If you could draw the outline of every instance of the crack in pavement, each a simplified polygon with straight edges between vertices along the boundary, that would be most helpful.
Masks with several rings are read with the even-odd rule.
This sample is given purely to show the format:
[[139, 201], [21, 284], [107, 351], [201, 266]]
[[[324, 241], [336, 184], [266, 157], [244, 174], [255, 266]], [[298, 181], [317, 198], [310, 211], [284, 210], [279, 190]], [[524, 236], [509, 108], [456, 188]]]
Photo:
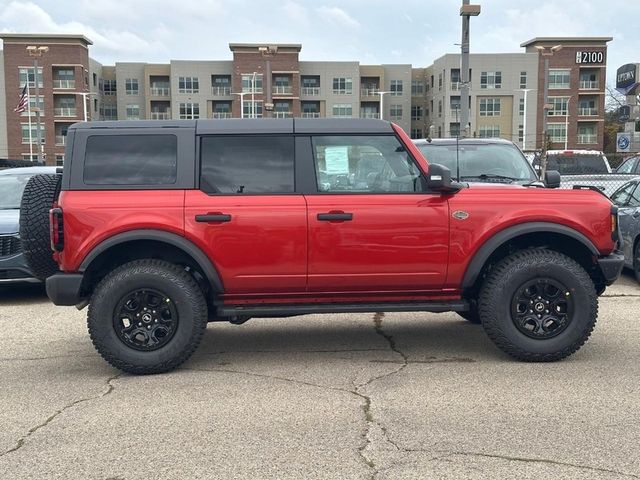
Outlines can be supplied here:
[[373, 321], [375, 333], [381, 336], [387, 341], [392, 352], [398, 355], [402, 358], [402, 362], [397, 362], [400, 366], [394, 370], [378, 376], [373, 377], [365, 382], [355, 386], [354, 393], [363, 398], [364, 402], [363, 409], [366, 425], [366, 429], [363, 436], [364, 440], [364, 444], [358, 449], [359, 454], [367, 466], [372, 470], [371, 475], [371, 479], [375, 479], [379, 472], [379, 469], [373, 460], [366, 452], [367, 448], [371, 446], [373, 442], [372, 436], [372, 430], [374, 426], [379, 428], [385, 441], [393, 446], [397, 450], [401, 449], [390, 437], [386, 427], [374, 419], [371, 407], [372, 402], [371, 397], [360, 391], [374, 382], [394, 375], [400, 372], [407, 367], [409, 362], [408, 357], [405, 353], [399, 350], [392, 335], [387, 334], [382, 328], [382, 324], [384, 316], [384, 312], [376, 312], [373, 317]]
[[[564, 462], [548, 459], [542, 459], [522, 457], [474, 452], [453, 451], [429, 459], [430, 462], [449, 458], [455, 456], [481, 457], [528, 463], [543, 463], [553, 465], [570, 467], [592, 471], [614, 474], [631, 478], [640, 478], [640, 476], [632, 473], [624, 472], [593, 466], [576, 464], [568, 462]], [[408, 452], [423, 451], [421, 450], [404, 450]]]
[[623, 298], [628, 297], [635, 298], [640, 297], [640, 294], [603, 294], [602, 297], [605, 298]]
[[47, 426], [59, 416], [67, 410], [79, 404], [94, 400], [103, 398], [110, 394], [114, 391], [115, 387], [112, 383], [123, 375], [123, 373], [118, 374], [108, 378], [106, 382], [106, 390], [100, 394], [95, 396], [80, 399], [72, 402], [64, 406], [46, 419], [45, 421], [33, 427], [23, 436], [19, 439], [14, 447], [0, 454], [0, 458], [8, 454], [16, 451], [22, 448], [25, 444], [27, 439], [37, 431]]
[[86, 354], [82, 355], [74, 354], [67, 355], [58, 355], [38, 357], [4, 357], [0, 358], [0, 362], [28, 361], [34, 361], [55, 359], [62, 358], [83, 358], [96, 357], [96, 354]]
[[347, 349], [325, 350], [242, 350], [222, 351], [206, 352], [198, 353], [197, 355], [207, 356], [223, 354], [229, 354], [262, 353], [286, 353], [284, 354], [293, 353], [332, 353], [365, 352], [386, 351], [386, 349], [375, 349]]

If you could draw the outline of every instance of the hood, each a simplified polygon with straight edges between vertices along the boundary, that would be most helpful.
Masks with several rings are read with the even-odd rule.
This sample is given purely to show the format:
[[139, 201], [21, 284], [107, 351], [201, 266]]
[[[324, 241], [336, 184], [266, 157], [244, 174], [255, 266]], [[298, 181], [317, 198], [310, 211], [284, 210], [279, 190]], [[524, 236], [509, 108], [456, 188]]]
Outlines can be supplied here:
[[522, 185], [523, 184], [513, 183], [491, 182], [462, 182], [468, 184], [470, 188], [493, 188], [518, 189], [529, 188]]
[[0, 210], [0, 235], [11, 234], [19, 232], [19, 223], [20, 209], [11, 209], [9, 210]]

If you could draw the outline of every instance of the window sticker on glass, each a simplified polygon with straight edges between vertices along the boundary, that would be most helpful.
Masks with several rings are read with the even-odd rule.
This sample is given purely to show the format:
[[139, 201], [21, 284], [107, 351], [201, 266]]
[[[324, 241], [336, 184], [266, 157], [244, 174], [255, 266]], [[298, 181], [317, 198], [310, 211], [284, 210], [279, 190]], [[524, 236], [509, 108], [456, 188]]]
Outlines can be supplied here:
[[349, 174], [349, 153], [348, 155], [349, 147], [347, 146], [329, 146], [325, 148], [325, 168], [327, 174]]

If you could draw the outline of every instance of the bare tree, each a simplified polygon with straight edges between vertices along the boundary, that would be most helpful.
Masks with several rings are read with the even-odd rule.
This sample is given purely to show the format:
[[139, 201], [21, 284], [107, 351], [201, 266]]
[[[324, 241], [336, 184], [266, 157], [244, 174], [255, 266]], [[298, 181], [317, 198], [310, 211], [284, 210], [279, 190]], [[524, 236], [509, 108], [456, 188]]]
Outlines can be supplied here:
[[619, 92], [614, 88], [610, 85], [608, 83], [605, 87], [605, 112], [617, 112], [619, 107], [627, 105], [626, 96]]

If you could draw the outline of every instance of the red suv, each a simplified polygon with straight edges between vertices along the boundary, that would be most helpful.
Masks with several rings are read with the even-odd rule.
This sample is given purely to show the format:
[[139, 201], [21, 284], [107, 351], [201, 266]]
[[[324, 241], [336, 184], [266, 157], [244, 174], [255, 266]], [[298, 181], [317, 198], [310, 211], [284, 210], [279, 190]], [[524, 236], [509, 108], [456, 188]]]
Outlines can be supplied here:
[[[352, 119], [237, 120], [224, 120], [82, 123], [69, 128], [63, 175], [35, 177], [27, 187], [23, 201], [22, 235], [28, 237], [27, 255], [47, 280], [47, 294], [56, 305], [89, 305], [88, 328], [95, 347], [110, 364], [131, 373], [165, 372], [183, 363], [198, 346], [208, 321], [244, 322], [251, 317], [278, 317], [314, 313], [398, 311], [457, 312], [476, 323], [482, 323], [489, 337], [506, 353], [524, 361], [550, 361], [564, 358], [582, 347], [597, 322], [598, 295], [619, 276], [624, 260], [618, 251], [617, 210], [607, 198], [591, 190], [562, 191], [531, 185], [453, 183], [448, 168], [428, 162], [399, 127], [384, 121]], [[53, 253], [42, 239], [50, 230]]]

